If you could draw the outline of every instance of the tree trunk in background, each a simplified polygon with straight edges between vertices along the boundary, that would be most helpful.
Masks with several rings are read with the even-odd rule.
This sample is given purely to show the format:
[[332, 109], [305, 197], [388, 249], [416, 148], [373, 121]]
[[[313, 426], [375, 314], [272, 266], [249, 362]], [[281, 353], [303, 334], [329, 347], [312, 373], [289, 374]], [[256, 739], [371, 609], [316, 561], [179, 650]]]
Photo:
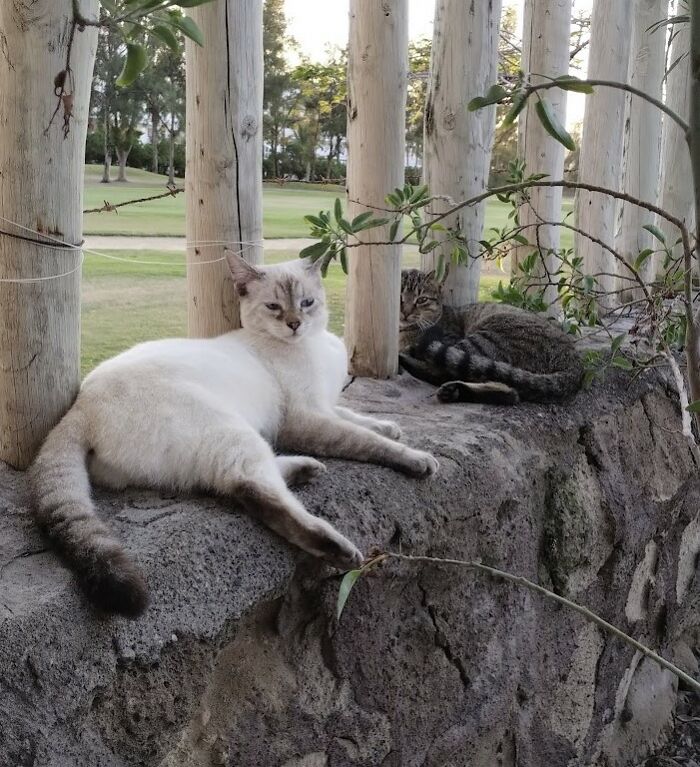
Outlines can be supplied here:
[[[644, 100], [627, 94], [627, 99], [623, 161], [623, 191], [641, 200], [653, 203], [657, 200], [659, 184], [662, 112]], [[651, 96], [661, 100], [665, 61], [666, 36], [663, 28], [653, 32], [648, 31], [650, 26], [666, 16], [668, 11], [668, 0], [637, 0], [633, 22], [632, 45], [630, 53], [630, 84]], [[655, 239], [642, 226], [657, 223], [654, 215], [634, 205], [622, 203], [619, 208], [616, 249], [631, 265], [642, 250], [654, 247]], [[625, 302], [642, 297], [642, 288], [634, 288], [628, 279], [621, 279], [618, 288], [630, 288], [621, 294], [621, 301]], [[642, 275], [646, 282], [653, 280], [655, 259], [650, 256], [642, 268]], [[620, 268], [621, 277], [630, 277], [624, 268]]]
[[126, 172], [128, 156], [131, 150], [130, 146], [129, 149], [123, 149], [117, 148], [116, 151], [119, 168], [117, 180], [119, 182], [127, 182]]
[[[251, 263], [262, 263], [262, 125], [263, 83], [262, 0], [222, 0], [189, 10], [202, 31], [207, 44], [202, 48], [188, 40], [186, 44], [187, 106], [186, 156], [186, 228], [189, 245], [187, 251], [188, 331], [190, 336], [204, 337], [217, 335], [240, 326], [238, 305], [225, 258], [225, 248], [240, 252]], [[214, 263], [201, 263], [221, 258], [225, 260]]]
[[[369, 209], [364, 205], [383, 206], [385, 195], [396, 187], [403, 187], [406, 95], [408, 60], [408, 0], [351, 0], [348, 73], [348, 218], [352, 218]], [[398, 365], [398, 336], [401, 245], [367, 245], [350, 250], [345, 335], [351, 373], [385, 379], [396, 374]], [[389, 226], [362, 232], [362, 240], [368, 243], [389, 239]]]
[[[695, 225], [693, 182], [688, 149], [682, 130], [673, 122], [664, 116], [662, 146], [660, 207], [684, 221], [692, 233]], [[689, 120], [690, 113], [689, 98], [690, 76], [690, 35], [689, 24], [679, 24], [674, 26], [675, 37], [672, 42], [669, 57], [669, 66], [681, 56], [683, 57], [670, 73], [666, 83], [666, 104], [685, 120]], [[678, 230], [672, 225], [662, 220], [658, 224], [666, 236], [667, 243], [671, 248], [679, 237]], [[681, 245], [673, 248], [678, 253]]]
[[[424, 180], [432, 194], [446, 195], [456, 202], [482, 193], [488, 184], [491, 152], [494, 132], [495, 106], [469, 113], [466, 106], [473, 97], [484, 95], [490, 85], [496, 82], [498, 58], [498, 34], [501, 10], [500, 0], [470, 4], [461, 0], [437, 0], [431, 61], [431, 74], [426, 101], [424, 137]], [[456, 268], [452, 263], [445, 285], [447, 303], [455, 306], [477, 300], [479, 287], [480, 259], [470, 259], [468, 264]], [[466, 238], [470, 252], [477, 254], [484, 224], [485, 202], [462, 210], [442, 222], [446, 227], [458, 227]], [[422, 257], [422, 268], [428, 270], [434, 267], [441, 249], [437, 248]], [[428, 209], [428, 213], [439, 214], [450, 207], [447, 202], [434, 202]], [[448, 264], [452, 247], [445, 245], [443, 255]]]
[[[569, 66], [569, 52], [572, 0], [525, 0], [524, 15], [522, 68], [532, 84], [544, 82], [548, 77], [556, 77], [567, 74]], [[536, 101], [530, 98], [526, 107], [518, 118], [518, 154], [525, 162], [527, 175], [544, 172], [552, 179], [563, 179], [565, 148], [546, 132], [535, 112]], [[560, 221], [562, 213], [562, 188], [534, 188], [529, 191], [530, 203], [520, 207], [519, 220], [521, 225], [532, 225], [542, 221]], [[540, 281], [559, 268], [560, 261], [554, 252], [560, 248], [560, 228], [555, 225], [527, 229], [522, 233], [533, 244], [539, 247], [543, 259], [534, 276]], [[552, 88], [544, 94], [562, 124], [566, 123], [566, 92]], [[511, 271], [515, 274], [520, 259], [532, 252], [533, 247], [525, 247], [513, 249], [511, 257]], [[545, 288], [545, 299], [553, 314], [558, 313], [556, 284]]]
[[[579, 167], [579, 181], [619, 191], [621, 186], [621, 169], [625, 111], [625, 92], [613, 88], [597, 87], [586, 99]], [[596, 0], [593, 9], [591, 25], [588, 77], [623, 82], [627, 81], [630, 45], [629, 27], [633, 8], [633, 0]], [[576, 201], [576, 215], [579, 228], [597, 237], [610, 246], [614, 246], [614, 230], [616, 219], [616, 206], [613, 200], [604, 194], [579, 191]], [[597, 277], [599, 288], [612, 293], [617, 287], [617, 264], [609, 253], [583, 236], [577, 235], [575, 241], [576, 253], [583, 257], [584, 273], [595, 275], [606, 272]], [[619, 302], [613, 294], [600, 300], [601, 307], [607, 308]]]
[[174, 153], [174, 133], [171, 131], [169, 134], [169, 158], [168, 181], [168, 185], [174, 186], [175, 184]]
[[152, 155], [152, 172], [157, 174], [159, 170], [158, 141], [158, 126], [160, 117], [157, 111], [154, 109], [151, 113], [151, 133]]
[[103, 183], [111, 183], [111, 170], [112, 158], [111, 151], [106, 151], [103, 166], [103, 173], [101, 181]]
[[104, 154], [103, 173], [101, 181], [103, 183], [111, 183], [111, 173], [112, 153], [109, 144], [109, 122], [107, 116], [107, 111], [105, 106], [104, 135]]
[[[64, 137], [63, 107], [47, 130], [57, 103], [53, 78], [65, 69], [73, 9], [70, 0], [41, 0], [32, 4], [0, 3], [0, 179], [0, 225], [3, 230], [35, 238], [34, 230], [64, 243], [79, 244], [82, 240], [83, 169], [89, 97], [97, 34], [93, 28], [75, 32], [70, 61], [76, 87], [69, 133]], [[0, 459], [18, 468], [26, 468], [48, 431], [57, 423], [74, 399], [80, 383], [80, 251], [61, 247], [48, 247], [0, 234], [0, 280], [28, 279], [42, 281], [23, 283], [0, 282]], [[81, 12], [90, 19], [98, 15], [97, 0], [82, 0]]]

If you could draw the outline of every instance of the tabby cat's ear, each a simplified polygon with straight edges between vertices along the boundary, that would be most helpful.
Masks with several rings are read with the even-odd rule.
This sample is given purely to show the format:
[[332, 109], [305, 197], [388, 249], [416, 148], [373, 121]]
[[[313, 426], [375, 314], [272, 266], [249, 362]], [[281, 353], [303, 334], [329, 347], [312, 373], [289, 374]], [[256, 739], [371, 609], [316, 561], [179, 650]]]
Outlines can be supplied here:
[[228, 265], [232, 275], [234, 285], [239, 296], [245, 296], [248, 291], [248, 287], [249, 283], [264, 278], [264, 273], [245, 261], [239, 254], [228, 250], [226, 254]]

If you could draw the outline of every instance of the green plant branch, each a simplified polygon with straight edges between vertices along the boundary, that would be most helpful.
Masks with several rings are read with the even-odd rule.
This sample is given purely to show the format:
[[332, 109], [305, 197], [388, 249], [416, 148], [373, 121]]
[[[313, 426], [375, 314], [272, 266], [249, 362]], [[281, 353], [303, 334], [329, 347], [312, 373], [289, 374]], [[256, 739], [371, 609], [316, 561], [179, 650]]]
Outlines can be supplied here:
[[436, 566], [452, 565], [462, 567], [476, 571], [530, 590], [543, 596], [580, 614], [584, 619], [624, 642], [681, 680], [700, 695], [700, 682], [654, 651], [607, 621], [591, 610], [576, 603], [522, 576], [518, 576], [491, 566], [485, 565], [480, 562], [454, 559], [446, 559], [428, 556], [410, 555], [392, 552], [384, 552], [372, 560], [362, 569], [361, 573], [387, 559], [393, 559], [410, 563], [421, 563]]
[[[577, 85], [586, 85], [607, 87], [628, 92], [644, 100], [653, 105], [667, 115], [682, 129], [687, 141], [689, 138], [689, 125], [675, 112], [660, 100], [653, 97], [641, 90], [628, 84], [619, 82], [602, 79], [577, 79], [573, 81]], [[554, 88], [567, 89], [564, 87], [567, 81], [563, 81], [554, 79], [548, 82], [526, 86], [523, 92], [525, 98], [538, 91]]]

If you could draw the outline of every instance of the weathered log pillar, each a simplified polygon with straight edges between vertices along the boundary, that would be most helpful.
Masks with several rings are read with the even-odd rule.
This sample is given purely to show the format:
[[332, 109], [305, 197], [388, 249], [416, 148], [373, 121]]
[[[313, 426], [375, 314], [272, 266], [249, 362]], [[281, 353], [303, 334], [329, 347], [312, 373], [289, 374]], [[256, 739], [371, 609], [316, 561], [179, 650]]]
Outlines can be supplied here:
[[[408, 60], [408, 0], [351, 0], [348, 81], [348, 206], [350, 219], [373, 206], [383, 207], [386, 193], [404, 185], [405, 114]], [[362, 238], [367, 244], [354, 249], [350, 252], [345, 335], [351, 373], [358, 375], [385, 378], [396, 375], [398, 362], [399, 292], [401, 247], [397, 245], [375, 245], [370, 243], [389, 239], [389, 226], [363, 231]]]
[[[73, 8], [70, 0], [37, 0], [31, 3], [0, 2], [0, 281], [0, 459], [18, 468], [26, 468], [47, 432], [54, 426], [74, 400], [80, 380], [80, 278], [81, 255], [79, 249], [37, 245], [34, 241], [43, 239], [77, 245], [82, 241], [83, 168], [91, 78], [96, 48], [97, 30], [90, 27], [81, 32], [73, 27]], [[81, 0], [81, 13], [87, 18], [97, 18], [98, 0]], [[69, 54], [71, 75], [56, 79], [67, 67]], [[7, 233], [21, 235], [27, 239], [12, 238]]]
[[225, 260], [214, 263], [206, 263], [225, 256], [225, 249], [241, 251], [244, 258], [253, 263], [262, 263], [262, 109], [263, 89], [262, 0], [222, 0], [189, 10], [190, 14], [203, 32], [205, 45], [200, 47], [188, 39], [186, 44], [187, 110], [186, 157], [188, 334], [195, 337], [217, 335], [239, 326], [238, 304]]

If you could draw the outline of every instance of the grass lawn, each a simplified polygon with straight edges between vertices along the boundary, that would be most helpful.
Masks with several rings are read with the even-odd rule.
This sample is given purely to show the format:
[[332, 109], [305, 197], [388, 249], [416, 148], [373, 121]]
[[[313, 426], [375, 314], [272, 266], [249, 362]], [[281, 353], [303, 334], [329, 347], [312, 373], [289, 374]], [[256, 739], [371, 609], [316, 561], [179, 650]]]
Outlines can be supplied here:
[[[141, 341], [186, 334], [186, 296], [184, 254], [169, 252], [147, 251], [105, 251], [112, 259], [87, 254], [83, 268], [82, 323], [82, 369], [83, 375], [100, 362]], [[344, 322], [345, 277], [339, 265], [331, 265], [326, 279], [331, 331], [342, 335]], [[297, 257], [295, 251], [267, 250], [266, 257], [267, 263], [275, 263]], [[487, 301], [500, 278], [495, 276], [484, 276], [482, 280], [480, 298]]]
[[[332, 210], [336, 197], [343, 197], [344, 189], [326, 185], [319, 189], [317, 185], [292, 184], [281, 187], [275, 184], [265, 184], [263, 194], [263, 229], [265, 238], [309, 237], [309, 226], [303, 219], [304, 215], [315, 214], [320, 210]], [[93, 213], [84, 216], [84, 230], [85, 234], [161, 236], [185, 236], [185, 206], [184, 193], [175, 196], [129, 206], [116, 213]], [[105, 200], [113, 204], [165, 192], [166, 177], [135, 169], [127, 169], [129, 181], [125, 183], [114, 182], [108, 185], [100, 183], [102, 168], [94, 165], [86, 167], [84, 208], [95, 208], [103, 205]], [[508, 207], [494, 199], [487, 203], [487, 227], [502, 227], [506, 224]], [[564, 245], [570, 243], [570, 233], [564, 232]], [[570, 203], [565, 203], [564, 210], [570, 210]]]

